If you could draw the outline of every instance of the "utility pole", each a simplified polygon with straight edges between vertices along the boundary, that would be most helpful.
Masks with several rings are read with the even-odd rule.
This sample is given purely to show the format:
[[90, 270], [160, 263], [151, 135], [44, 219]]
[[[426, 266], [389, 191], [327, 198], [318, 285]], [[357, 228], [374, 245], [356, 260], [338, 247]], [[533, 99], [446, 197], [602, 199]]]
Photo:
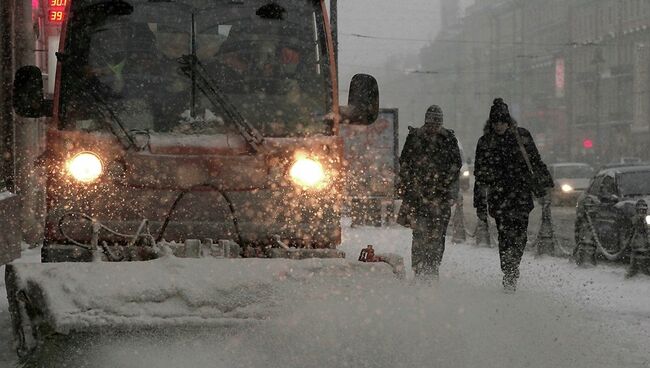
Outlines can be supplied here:
[[[518, 90], [519, 100], [519, 119], [523, 121], [524, 109], [524, 90], [523, 86], [524, 78], [524, 66], [526, 58], [524, 42], [524, 0], [515, 0], [513, 8], [513, 43], [512, 47], [513, 57], [513, 69], [517, 78], [519, 79], [519, 84], [515, 78], [514, 80], [513, 91]], [[519, 24], [517, 21], [517, 13], [519, 13]], [[519, 42], [519, 48], [515, 47]]]
[[500, 92], [499, 88], [497, 88], [497, 84], [499, 81], [497, 69], [497, 61], [500, 57], [500, 40], [498, 36], [499, 34], [499, 23], [497, 20], [497, 14], [494, 10], [490, 9], [490, 15], [489, 19], [490, 27], [490, 36], [489, 69], [489, 75], [488, 79], [490, 95], [491, 98], [495, 98]]
[[602, 159], [601, 124], [601, 64], [605, 61], [602, 55], [602, 49], [599, 45], [595, 50], [594, 57], [591, 63], [593, 66], [594, 64], [596, 69], [595, 82], [595, 90], [596, 134], [596, 141], [595, 146], [596, 158], [598, 165]]
[[[594, 54], [591, 64], [595, 66], [596, 71], [595, 90], [595, 101], [596, 123], [596, 139], [595, 146], [596, 160], [598, 164], [601, 164], [603, 151], [602, 149], [601, 132], [601, 122], [602, 118], [601, 101], [601, 65], [605, 62], [602, 51], [602, 45], [597, 45]], [[601, 23], [597, 20], [595, 23], [595, 37], [598, 38], [601, 32]], [[600, 9], [597, 7], [602, 4], [598, 3], [596, 9], [597, 14]], [[620, 14], [621, 9], [619, 9], [619, 18]]]
[[[624, 47], [623, 43], [625, 38], [623, 32], [624, 18], [622, 13], [625, 5], [623, 0], [619, 0], [618, 5], [618, 17], [616, 37], [615, 39], [616, 45], [616, 51], [617, 55], [616, 64], [619, 67], [623, 67], [623, 59]], [[624, 84], [620, 75], [615, 79], [616, 83], [616, 114], [618, 117], [616, 120], [624, 121], [625, 111], [625, 105], [623, 101], [628, 97], [624, 95], [623, 88]], [[613, 151], [620, 156], [625, 155], [622, 151], [622, 147], [617, 147], [612, 151], [611, 147], [608, 151], [608, 160], [611, 160]], [[624, 126], [620, 126], [626, 137], [629, 137], [629, 129], [632, 127], [628, 125], [626, 130]], [[631, 3], [627, 3], [630, 5], [628, 11], [629, 13], [633, 12]], [[634, 109], [635, 102], [631, 105]]]
[[[29, 244], [37, 244], [43, 239], [43, 217], [45, 213], [45, 188], [41, 169], [34, 164], [42, 153], [44, 149], [43, 141], [44, 123], [42, 119], [27, 120], [17, 116], [14, 121], [13, 137], [15, 154], [13, 160], [15, 177], [14, 182], [16, 193], [20, 195], [22, 206], [20, 214], [23, 241]], [[32, 19], [32, 3], [27, 1], [14, 0], [13, 15], [13, 33], [14, 41], [13, 46], [14, 70], [26, 65], [32, 65], [36, 62], [34, 48], [36, 37]]]
[[519, 117], [523, 120], [524, 113], [525, 109], [525, 94], [526, 90], [525, 85], [527, 74], [527, 69], [529, 65], [528, 58], [526, 54], [526, 50], [525, 41], [526, 43], [525, 22], [526, 4], [525, 0], [518, 0], [518, 3], [520, 11], [520, 40], [521, 44], [520, 48], [521, 58], [519, 71], [518, 72], [520, 80], [519, 86], [520, 106], [521, 116]]
[[331, 30], [333, 39], [334, 55], [334, 61], [337, 66], [337, 72], [338, 70], [338, 17], [337, 0], [330, 0], [330, 18]]
[[11, 85], [13, 80], [14, 58], [14, 7], [15, 3], [14, 0], [3, 0], [0, 4], [0, 104], [0, 153], [2, 156], [0, 159], [0, 187], [4, 185], [8, 190], [14, 190], [14, 127], [12, 109]]
[[[567, 115], [566, 118], [568, 126], [568, 140], [567, 138], [568, 156], [570, 162], [574, 160], [573, 148], [574, 146], [574, 107], [573, 105], [574, 99], [573, 95], [574, 91], [574, 71], [573, 73], [574, 64], [573, 60], [574, 50], [564, 47], [566, 77], [567, 85], [567, 89], [565, 94], [566, 104], [566, 111]], [[569, 45], [574, 42], [573, 24], [574, 10], [574, 5], [571, 3], [568, 7], [568, 13], [567, 24], [569, 32]]]

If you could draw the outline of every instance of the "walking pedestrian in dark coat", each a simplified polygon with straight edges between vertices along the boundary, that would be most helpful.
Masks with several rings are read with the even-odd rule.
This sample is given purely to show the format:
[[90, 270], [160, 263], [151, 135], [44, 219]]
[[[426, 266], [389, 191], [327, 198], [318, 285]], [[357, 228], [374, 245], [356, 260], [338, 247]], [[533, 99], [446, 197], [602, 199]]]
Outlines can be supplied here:
[[503, 283], [505, 292], [514, 292], [519, 276], [519, 265], [526, 245], [529, 214], [534, 207], [533, 194], [544, 201], [549, 200], [548, 190], [553, 187], [553, 180], [546, 166], [543, 162], [529, 131], [518, 126], [509, 113], [508, 107], [501, 98], [494, 100], [484, 131], [484, 135], [479, 139], [476, 150], [475, 167], [474, 205], [480, 220], [486, 221], [487, 213], [496, 220], [499, 237], [499, 249], [501, 268], [504, 274]]
[[411, 128], [400, 157], [400, 191], [403, 201], [403, 209], [411, 209], [413, 221], [409, 224], [413, 230], [412, 253], [412, 266], [417, 277], [427, 279], [437, 278], [445, 247], [445, 235], [451, 213], [451, 207], [458, 194], [458, 176], [462, 163], [458, 143], [453, 131], [442, 127], [443, 117], [441, 108], [433, 104], [426, 112], [424, 126], [420, 128]]

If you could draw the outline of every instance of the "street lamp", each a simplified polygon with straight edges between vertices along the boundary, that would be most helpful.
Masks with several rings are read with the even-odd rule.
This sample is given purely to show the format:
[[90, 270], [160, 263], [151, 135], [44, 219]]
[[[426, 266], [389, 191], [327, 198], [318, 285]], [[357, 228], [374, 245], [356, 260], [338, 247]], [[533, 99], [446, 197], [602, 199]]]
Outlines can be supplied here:
[[593, 58], [590, 65], [595, 65], [596, 70], [595, 91], [595, 95], [596, 127], [596, 135], [595, 144], [596, 160], [600, 163], [602, 153], [601, 130], [601, 108], [600, 110], [601, 100], [600, 82], [601, 76], [601, 66], [605, 61], [603, 57], [601, 47], [597, 47], [594, 52]]

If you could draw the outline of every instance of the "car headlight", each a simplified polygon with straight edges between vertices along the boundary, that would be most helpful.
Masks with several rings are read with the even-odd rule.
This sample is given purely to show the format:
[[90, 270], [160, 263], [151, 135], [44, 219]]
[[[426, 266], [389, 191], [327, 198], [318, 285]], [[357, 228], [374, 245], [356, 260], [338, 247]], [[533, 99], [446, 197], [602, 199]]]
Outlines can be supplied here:
[[646, 224], [649, 225], [650, 225], [650, 215], [647, 215], [645, 218]]
[[69, 174], [77, 181], [85, 183], [90, 183], [98, 179], [103, 171], [103, 166], [102, 162], [96, 154], [89, 152], [83, 152], [74, 156], [74, 157], [67, 161], [66, 168]]
[[564, 193], [568, 193], [573, 191], [574, 189], [571, 185], [567, 184], [563, 184], [561, 187], [561, 189]]
[[307, 158], [299, 158], [292, 166], [289, 173], [293, 181], [300, 186], [307, 188], [320, 188], [324, 186], [326, 181], [326, 176], [325, 171], [321, 163], [315, 160]]
[[462, 176], [464, 177], [468, 177], [470, 176], [470, 172], [468, 170], [464, 170], [466, 171], [463, 171]]

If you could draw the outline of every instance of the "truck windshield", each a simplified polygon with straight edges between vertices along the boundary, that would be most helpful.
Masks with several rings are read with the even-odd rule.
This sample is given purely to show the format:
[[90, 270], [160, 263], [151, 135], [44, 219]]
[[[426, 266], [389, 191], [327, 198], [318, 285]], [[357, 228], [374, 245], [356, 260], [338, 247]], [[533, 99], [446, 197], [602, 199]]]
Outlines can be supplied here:
[[211, 82], [250, 124], [266, 136], [301, 136], [328, 133], [329, 126], [323, 119], [331, 103], [330, 87], [321, 17], [317, 2], [301, 0], [268, 1], [258, 0], [235, 1], [217, 0], [139, 0], [117, 1], [80, 0], [74, 2], [67, 33], [65, 51], [60, 57], [62, 64], [60, 118], [65, 129], [98, 130], [105, 129], [107, 116], [119, 120], [126, 130], [186, 134], [214, 134], [225, 133], [235, 130], [222, 107], [211, 102], [197, 85], [194, 74], [181, 71], [182, 62], [189, 54], [205, 71]]

